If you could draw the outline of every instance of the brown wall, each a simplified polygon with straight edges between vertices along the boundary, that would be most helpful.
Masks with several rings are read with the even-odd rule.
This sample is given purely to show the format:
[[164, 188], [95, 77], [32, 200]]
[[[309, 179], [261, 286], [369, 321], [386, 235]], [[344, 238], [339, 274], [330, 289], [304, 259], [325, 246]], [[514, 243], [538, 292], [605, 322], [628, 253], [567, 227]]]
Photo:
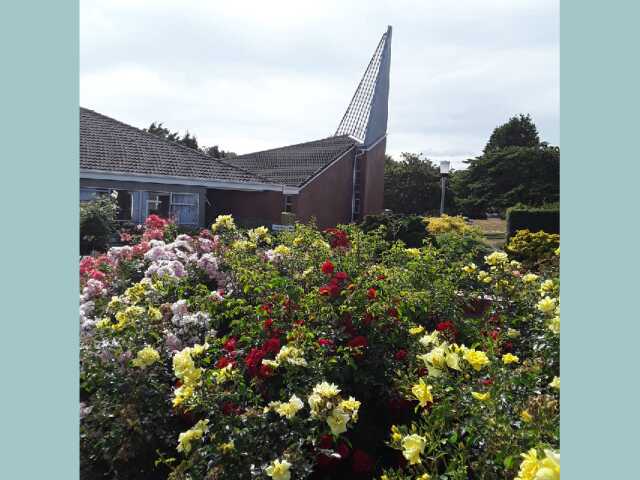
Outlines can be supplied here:
[[361, 185], [362, 199], [361, 218], [366, 215], [379, 213], [383, 210], [384, 192], [384, 164], [386, 145], [386, 137], [371, 150], [364, 153], [359, 159], [361, 167]]
[[319, 228], [326, 228], [342, 223], [349, 223], [351, 219], [353, 174], [354, 149], [324, 171], [312, 181], [303, 187], [300, 192], [294, 200], [293, 207], [298, 221], [307, 222], [314, 216]]
[[281, 192], [271, 191], [258, 192], [223, 190], [207, 190], [207, 198], [210, 205], [207, 205], [206, 216], [208, 224], [212, 223], [219, 214], [231, 214], [239, 225], [250, 227], [265, 225], [269, 227], [274, 223], [279, 224], [281, 220], [281, 213], [284, 207], [284, 199]]

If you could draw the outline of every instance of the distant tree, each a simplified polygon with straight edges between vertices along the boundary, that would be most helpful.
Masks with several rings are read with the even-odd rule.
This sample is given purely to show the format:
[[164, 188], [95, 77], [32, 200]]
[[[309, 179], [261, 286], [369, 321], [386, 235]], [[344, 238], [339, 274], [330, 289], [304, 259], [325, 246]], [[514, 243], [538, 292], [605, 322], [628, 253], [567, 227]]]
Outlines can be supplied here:
[[489, 140], [484, 149], [484, 154], [512, 146], [531, 147], [539, 145], [540, 141], [537, 128], [529, 115], [520, 114], [509, 119], [508, 122], [495, 128], [491, 135]]
[[217, 144], [212, 147], [208, 147], [203, 149], [204, 153], [215, 158], [219, 159], [228, 158], [233, 158], [238, 156], [235, 152], [221, 150]]
[[503, 212], [511, 206], [520, 203], [536, 206], [559, 201], [559, 172], [560, 152], [559, 147], [550, 146], [545, 142], [540, 142], [537, 128], [529, 115], [521, 114], [510, 118], [508, 122], [495, 128], [481, 156], [466, 161], [468, 168], [454, 173], [451, 178], [451, 187], [454, 192], [458, 212], [471, 217], [482, 217], [489, 211]]
[[538, 146], [526, 147], [513, 146], [490, 152], [476, 158], [467, 161], [468, 168], [454, 173], [451, 179], [451, 185], [455, 195], [457, 208], [465, 215], [473, 217], [483, 216], [487, 211], [503, 212], [508, 208], [518, 203], [537, 206], [547, 203], [559, 202], [559, 182], [560, 148], [542, 144]]
[[181, 137], [178, 132], [172, 132], [163, 126], [163, 123], [158, 123], [154, 122], [146, 129], [142, 130], [173, 142], [175, 142], [190, 148], [197, 150], [199, 150], [198, 142], [195, 136], [191, 136], [188, 131]]
[[396, 161], [387, 155], [385, 159], [384, 192], [384, 208], [391, 210], [395, 213], [414, 214], [422, 214], [439, 210], [440, 194], [440, 176], [438, 168], [428, 159], [422, 158], [421, 154], [402, 153], [400, 161]]
[[225, 158], [232, 158], [237, 156], [235, 152], [221, 150], [217, 145], [210, 147], [201, 147], [199, 146], [195, 135], [192, 136], [188, 131], [182, 136], [180, 136], [179, 132], [172, 132], [168, 129], [164, 127], [162, 122], [153, 122], [149, 127], [142, 130], [158, 136], [170, 141], [175, 142], [206, 154], [214, 158], [220, 159]]

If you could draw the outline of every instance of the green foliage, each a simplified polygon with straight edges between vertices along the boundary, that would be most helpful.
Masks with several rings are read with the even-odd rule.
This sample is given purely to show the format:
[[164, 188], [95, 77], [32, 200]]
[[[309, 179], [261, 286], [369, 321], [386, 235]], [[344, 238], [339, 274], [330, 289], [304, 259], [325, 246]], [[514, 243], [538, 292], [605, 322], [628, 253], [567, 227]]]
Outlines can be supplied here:
[[[84, 403], [81, 425], [81, 464], [84, 478], [243, 479], [269, 480], [268, 469], [276, 459], [290, 462], [291, 478], [379, 478], [384, 471], [388, 478], [414, 480], [427, 472], [434, 478], [514, 478], [521, 454], [530, 448], [559, 447], [558, 392], [548, 385], [559, 370], [559, 336], [549, 325], [559, 313], [559, 284], [556, 270], [524, 278], [521, 266], [499, 251], [483, 257], [477, 231], [452, 229], [415, 248], [389, 238], [384, 224], [366, 231], [354, 224], [320, 232], [316, 227], [297, 224], [293, 232], [243, 231], [229, 217], [219, 217], [211, 231], [192, 238], [184, 236], [146, 255], [144, 248], [112, 251], [100, 260], [83, 259], [83, 321], [81, 352], [81, 398]], [[413, 433], [425, 439], [419, 462], [399, 468], [403, 437]], [[166, 257], [185, 262], [182, 274], [150, 273], [152, 266], [168, 268]], [[333, 396], [309, 399], [322, 382], [334, 383], [341, 391]], [[420, 380], [432, 387], [432, 401], [418, 401], [414, 389]], [[465, 355], [470, 348], [486, 356], [487, 364], [478, 369]], [[358, 415], [349, 414], [343, 429], [335, 426], [351, 398]], [[296, 396], [299, 402], [289, 418], [280, 408]], [[459, 356], [438, 364], [436, 347]], [[144, 367], [140, 363], [144, 349], [153, 349], [156, 356]], [[504, 365], [501, 357], [509, 351], [520, 358], [515, 364]], [[479, 402], [471, 392], [490, 393], [490, 400]], [[521, 411], [527, 409], [534, 421], [522, 422]], [[106, 292], [96, 288], [97, 277], [103, 278]], [[540, 309], [541, 292], [548, 298]], [[392, 424], [401, 438], [392, 436]]]
[[508, 122], [495, 128], [491, 135], [489, 140], [484, 149], [485, 154], [490, 152], [499, 150], [510, 146], [531, 147], [539, 146], [540, 141], [537, 128], [529, 115], [520, 115], [510, 118]]
[[377, 215], [369, 215], [364, 218], [360, 226], [364, 232], [369, 232], [377, 229], [383, 225], [386, 233], [385, 239], [390, 242], [394, 242], [400, 240], [408, 247], [420, 247], [428, 236], [425, 227], [423, 217], [415, 215], [379, 214]]
[[455, 172], [451, 180], [451, 186], [455, 193], [457, 206], [464, 215], [471, 217], [481, 217], [489, 210], [500, 212], [519, 202], [535, 205], [559, 201], [559, 184], [560, 150], [556, 147], [542, 145], [533, 147], [507, 147], [484, 155], [468, 161], [469, 168]]
[[515, 205], [507, 210], [507, 236], [511, 238], [518, 230], [543, 231], [547, 233], [560, 233], [560, 211], [559, 204], [555, 203], [536, 207], [520, 204]]
[[[420, 154], [402, 153], [400, 161], [395, 161], [388, 156], [385, 160], [384, 201], [384, 207], [391, 210], [395, 213], [410, 214], [424, 214], [430, 212], [435, 212], [439, 211], [441, 189], [439, 169], [429, 160], [422, 158]], [[452, 207], [452, 196], [448, 194], [446, 204], [447, 208]]]
[[516, 231], [510, 238], [505, 247], [505, 251], [510, 254], [513, 258], [521, 262], [529, 269], [538, 270], [553, 260], [557, 259], [556, 253], [560, 243], [560, 234], [555, 234], [547, 233], [541, 230], [535, 233], [525, 229]]
[[232, 158], [237, 156], [235, 152], [221, 150], [217, 144], [211, 147], [203, 147], [199, 146], [197, 139], [195, 135], [191, 135], [188, 131], [182, 136], [177, 132], [172, 132], [168, 129], [164, 127], [162, 122], [157, 123], [153, 122], [148, 128], [142, 130], [165, 139], [182, 145], [192, 149], [200, 151], [214, 158], [222, 159], [223, 158]]
[[111, 238], [116, 231], [117, 225], [117, 202], [110, 196], [101, 196], [90, 201], [80, 203], [80, 253], [87, 254], [94, 250], [99, 251], [105, 251], [111, 242]]

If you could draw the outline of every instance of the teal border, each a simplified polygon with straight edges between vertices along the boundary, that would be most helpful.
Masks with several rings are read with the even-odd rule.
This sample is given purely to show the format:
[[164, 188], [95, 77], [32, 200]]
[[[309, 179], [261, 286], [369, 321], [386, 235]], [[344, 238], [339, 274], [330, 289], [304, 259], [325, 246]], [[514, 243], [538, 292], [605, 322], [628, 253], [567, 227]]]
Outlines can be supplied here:
[[638, 343], [640, 336], [640, 318], [638, 314], [640, 249], [639, 207], [640, 161], [638, 152], [640, 67], [638, 60], [640, 1], [587, 2], [563, 0], [561, 4], [561, 135], [562, 139], [561, 188], [562, 311], [561, 358], [562, 371], [561, 442], [563, 479], [623, 479], [640, 478], [638, 467], [639, 424]]
[[[3, 374], [0, 401], [2, 478], [29, 479], [33, 478], [78, 479], [78, 296], [77, 285], [78, 201], [78, 1], [22, 1], [4, 5], [0, 23], [0, 49], [2, 56], [0, 130], [3, 134], [1, 199], [3, 208], [0, 248], [3, 255], [0, 289], [2, 300], [0, 356]], [[640, 72], [638, 61], [640, 3], [631, 1], [590, 2], [565, 0], [561, 2], [562, 262], [562, 437], [563, 479], [636, 478], [638, 416], [637, 345], [640, 334], [637, 302], [640, 256], [638, 219], [640, 168], [637, 152]]]
[[2, 61], [0, 80], [0, 130], [2, 137], [0, 164], [2, 219], [0, 230], [0, 251], [2, 255], [0, 282], [1, 314], [0, 351], [2, 375], [0, 397], [0, 479], [58, 479], [71, 480], [79, 477], [78, 426], [78, 69], [78, 1], [4, 1], [0, 18], [0, 50]]

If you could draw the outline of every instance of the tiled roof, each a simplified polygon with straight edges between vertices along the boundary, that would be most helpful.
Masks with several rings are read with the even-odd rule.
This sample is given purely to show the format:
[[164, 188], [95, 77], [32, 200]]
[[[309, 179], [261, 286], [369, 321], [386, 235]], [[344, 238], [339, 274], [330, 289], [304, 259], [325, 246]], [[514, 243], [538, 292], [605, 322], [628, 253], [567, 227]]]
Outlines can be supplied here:
[[274, 183], [259, 176], [192, 149], [143, 131], [88, 109], [80, 108], [80, 169], [104, 171], [122, 174], [181, 177], [209, 181], [218, 181], [240, 183]]
[[357, 142], [347, 135], [341, 135], [304, 143], [268, 150], [243, 155], [225, 160], [230, 163], [276, 183], [294, 187], [300, 187], [344, 153], [353, 147]]

